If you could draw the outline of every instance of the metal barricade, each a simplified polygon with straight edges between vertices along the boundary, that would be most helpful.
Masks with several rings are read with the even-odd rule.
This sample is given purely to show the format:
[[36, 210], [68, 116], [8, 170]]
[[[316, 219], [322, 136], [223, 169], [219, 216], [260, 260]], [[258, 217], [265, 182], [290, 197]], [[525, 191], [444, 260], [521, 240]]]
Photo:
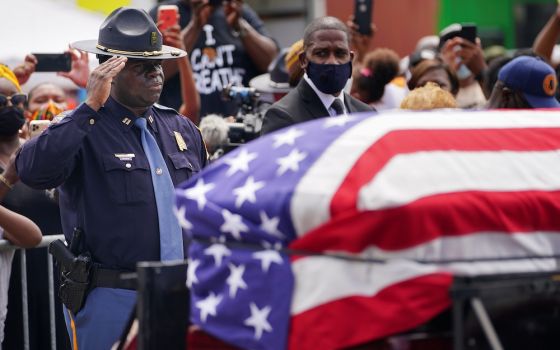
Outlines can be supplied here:
[[[30, 347], [29, 336], [29, 319], [28, 306], [27, 283], [27, 277], [26, 250], [11, 244], [8, 240], [0, 240], [0, 252], [12, 250], [20, 250], [21, 258], [21, 274], [22, 302], [23, 322], [24, 350], [28, 350]], [[47, 253], [48, 283], [49, 305], [49, 322], [51, 338], [50, 347], [52, 350], [56, 350], [56, 335], [55, 312], [55, 296], [53, 279], [54, 273], [53, 260], [51, 255]], [[58, 239], [64, 240], [65, 239], [63, 235], [50, 235], [48, 236], [43, 236], [41, 243], [37, 246], [31, 249], [47, 248], [50, 243]]]

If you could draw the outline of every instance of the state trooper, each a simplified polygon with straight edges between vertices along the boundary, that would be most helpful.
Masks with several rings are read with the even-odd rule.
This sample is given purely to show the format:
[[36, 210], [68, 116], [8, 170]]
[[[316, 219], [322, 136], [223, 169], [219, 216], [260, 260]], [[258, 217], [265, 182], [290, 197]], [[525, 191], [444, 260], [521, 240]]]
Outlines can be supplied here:
[[63, 231], [67, 241], [71, 241], [76, 228], [84, 238], [79, 251], [82, 257], [91, 258], [93, 266], [85, 299], [79, 309], [66, 308], [65, 313], [71, 344], [77, 344], [79, 349], [108, 349], [117, 341], [135, 304], [136, 292], [119, 278], [120, 273], [134, 270], [137, 262], [144, 261], [184, 259], [184, 247], [181, 230], [173, 212], [174, 200], [174, 186], [190, 178], [207, 164], [207, 155], [200, 132], [194, 124], [174, 110], [156, 104], [163, 86], [162, 60], [173, 59], [187, 55], [184, 51], [162, 45], [162, 37], [154, 22], [145, 11], [133, 8], [119, 8], [109, 15], [100, 28], [97, 40], [78, 41], [72, 45], [76, 49], [97, 54], [100, 64], [89, 77], [86, 100], [57, 124], [53, 124], [38, 137], [27, 142], [17, 156], [17, 170], [22, 182], [34, 188], [43, 189], [58, 187]]

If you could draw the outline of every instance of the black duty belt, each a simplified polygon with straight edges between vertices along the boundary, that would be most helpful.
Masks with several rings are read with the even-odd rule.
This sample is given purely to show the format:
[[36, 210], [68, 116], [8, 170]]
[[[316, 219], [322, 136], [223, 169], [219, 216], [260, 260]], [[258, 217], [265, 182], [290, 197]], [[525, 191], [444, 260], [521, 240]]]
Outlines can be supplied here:
[[91, 282], [91, 288], [99, 287], [108, 288], [114, 288], [123, 289], [136, 290], [136, 280], [133, 278], [127, 278], [134, 272], [123, 270], [117, 270], [101, 268], [96, 266], [92, 268], [93, 272]]

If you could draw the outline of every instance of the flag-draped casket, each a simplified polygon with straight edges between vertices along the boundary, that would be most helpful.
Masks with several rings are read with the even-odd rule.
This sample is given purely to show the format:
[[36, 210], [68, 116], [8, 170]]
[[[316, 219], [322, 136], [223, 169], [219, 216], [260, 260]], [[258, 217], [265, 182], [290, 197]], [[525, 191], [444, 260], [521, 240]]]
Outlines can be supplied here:
[[[217, 161], [177, 189], [177, 212], [187, 240], [191, 241], [188, 251], [189, 264], [187, 282], [191, 292], [191, 321], [206, 332], [242, 349], [337, 349], [362, 343], [414, 328], [430, 319], [451, 305], [448, 290], [455, 276], [557, 270], [555, 259], [536, 258], [560, 253], [560, 111], [491, 111], [472, 112], [440, 111], [326, 118], [286, 128], [238, 148]], [[495, 258], [519, 258], [533, 258], [489, 261]]]

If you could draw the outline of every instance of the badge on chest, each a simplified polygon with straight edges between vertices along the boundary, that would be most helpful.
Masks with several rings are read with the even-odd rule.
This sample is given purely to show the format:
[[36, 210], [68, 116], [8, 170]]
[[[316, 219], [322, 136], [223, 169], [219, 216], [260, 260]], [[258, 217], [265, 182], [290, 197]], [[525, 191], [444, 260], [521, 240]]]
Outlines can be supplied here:
[[180, 133], [176, 131], [174, 131], [174, 135], [179, 151], [186, 151], [187, 149], [187, 145], [185, 141]]
[[123, 161], [132, 161], [132, 160], [135, 156], [135, 154], [131, 153], [115, 153], [114, 156], [120, 160]]

